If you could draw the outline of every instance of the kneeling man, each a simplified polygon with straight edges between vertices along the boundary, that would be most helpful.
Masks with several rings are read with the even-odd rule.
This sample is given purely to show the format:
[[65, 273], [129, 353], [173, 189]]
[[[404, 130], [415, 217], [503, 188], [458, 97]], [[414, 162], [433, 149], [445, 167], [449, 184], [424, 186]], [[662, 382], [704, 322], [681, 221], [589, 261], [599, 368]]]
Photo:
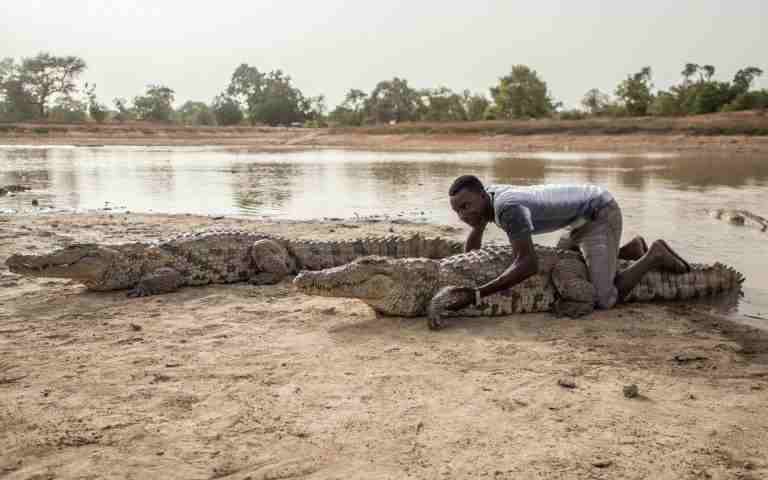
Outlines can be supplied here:
[[[460, 293], [448, 309], [457, 310], [479, 302], [484, 297], [509, 288], [521, 282], [538, 271], [538, 262], [531, 235], [564, 230], [557, 248], [578, 250], [583, 254], [596, 295], [595, 304], [598, 308], [609, 309], [626, 296], [649, 270], [658, 268], [680, 273], [688, 272], [691, 267], [662, 240], [657, 240], [648, 249], [642, 237], [636, 237], [623, 247], [619, 246], [622, 233], [622, 215], [619, 205], [610, 193], [602, 187], [593, 185], [538, 185], [534, 186], [484, 185], [476, 176], [466, 175], [457, 178], [449, 188], [450, 203], [460, 220], [472, 228], [465, 244], [465, 252], [480, 248], [485, 227], [492, 222], [505, 231], [514, 250], [514, 261], [499, 277], [477, 288], [457, 287], [452, 293]], [[624, 270], [617, 272], [618, 258], [637, 261]]]

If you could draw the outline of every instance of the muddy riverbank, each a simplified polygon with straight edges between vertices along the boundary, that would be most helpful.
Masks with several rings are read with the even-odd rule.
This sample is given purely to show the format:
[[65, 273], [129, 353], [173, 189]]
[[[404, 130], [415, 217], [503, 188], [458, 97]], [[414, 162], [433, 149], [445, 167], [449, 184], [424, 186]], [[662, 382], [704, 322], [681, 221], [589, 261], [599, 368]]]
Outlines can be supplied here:
[[[0, 476], [13, 479], [138, 477], [263, 479], [292, 478], [558, 478], [759, 479], [768, 476], [765, 446], [768, 439], [768, 335], [680, 305], [628, 305], [578, 320], [557, 319], [545, 314], [462, 321], [442, 332], [429, 332], [423, 319], [380, 318], [358, 301], [297, 295], [289, 282], [261, 288], [244, 284], [183, 289], [175, 294], [131, 300], [122, 293], [90, 293], [71, 281], [17, 277], [2, 266], [0, 276]], [[459, 237], [465, 233], [453, 227], [362, 221], [270, 222], [224, 217], [93, 213], [1, 217], [0, 222], [0, 263], [14, 252], [41, 252], [76, 241], [120, 242], [149, 239], [202, 228], [244, 228], [306, 238], [349, 238], [370, 234], [421, 232]], [[626, 399], [623, 387], [636, 384], [640, 396]]]
[[403, 151], [493, 151], [497, 152], [570, 151], [617, 151], [630, 152], [665, 151], [688, 152], [768, 152], [768, 116], [757, 112], [737, 112], [678, 118], [600, 119], [576, 121], [545, 120], [445, 123], [405, 123], [393, 126], [385, 125], [356, 128], [321, 128], [317, 129], [268, 127], [191, 127], [135, 122], [120, 124], [0, 124], [0, 144], [100, 146], [105, 145], [219, 145], [265, 151], [296, 150], [318, 148]]

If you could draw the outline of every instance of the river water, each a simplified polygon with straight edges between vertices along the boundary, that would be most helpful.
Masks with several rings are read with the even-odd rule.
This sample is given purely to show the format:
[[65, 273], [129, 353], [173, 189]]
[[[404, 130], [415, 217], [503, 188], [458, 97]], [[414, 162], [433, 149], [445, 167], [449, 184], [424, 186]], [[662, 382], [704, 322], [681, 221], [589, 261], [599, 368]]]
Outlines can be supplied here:
[[[640, 232], [649, 240], [663, 237], [685, 257], [696, 262], [720, 261], [734, 266], [746, 276], [745, 296], [739, 303], [737, 315], [761, 322], [760, 317], [768, 318], [768, 233], [712, 219], [706, 209], [740, 208], [768, 217], [768, 156], [744, 154], [679, 156], [674, 154], [542, 153], [533, 154], [459, 153], [407, 153], [318, 150], [287, 153], [263, 153], [219, 147], [46, 147], [0, 146], [0, 185], [21, 184], [33, 187], [34, 191], [0, 198], [0, 212], [25, 214], [41, 211], [29, 204], [34, 197], [43, 209], [61, 210], [122, 209], [138, 212], [216, 214], [292, 219], [344, 218], [376, 216], [462, 226], [448, 206], [447, 189], [454, 177], [471, 172], [487, 183], [535, 184], [540, 183], [597, 183], [610, 189], [623, 209], [625, 240]], [[555, 234], [535, 238], [537, 242], [552, 245], [556, 240]], [[489, 239], [503, 240], [503, 233], [490, 227]]]

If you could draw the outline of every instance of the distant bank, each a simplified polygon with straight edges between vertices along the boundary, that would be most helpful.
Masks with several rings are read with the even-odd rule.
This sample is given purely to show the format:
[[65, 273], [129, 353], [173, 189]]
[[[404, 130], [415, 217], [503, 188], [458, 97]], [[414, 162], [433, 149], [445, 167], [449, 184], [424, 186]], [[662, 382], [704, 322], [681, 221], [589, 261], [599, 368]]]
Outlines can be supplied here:
[[138, 122], [97, 124], [17, 123], [0, 124], [0, 144], [65, 145], [87, 146], [118, 145], [211, 145], [241, 147], [256, 150], [296, 150], [320, 148], [425, 151], [562, 151], [703, 151], [768, 152], [768, 113], [751, 111], [671, 118], [646, 117], [636, 118], [603, 118], [580, 120], [548, 120], [429, 123], [424, 122], [356, 127], [306, 128], [245, 126], [229, 127], [206, 127]]

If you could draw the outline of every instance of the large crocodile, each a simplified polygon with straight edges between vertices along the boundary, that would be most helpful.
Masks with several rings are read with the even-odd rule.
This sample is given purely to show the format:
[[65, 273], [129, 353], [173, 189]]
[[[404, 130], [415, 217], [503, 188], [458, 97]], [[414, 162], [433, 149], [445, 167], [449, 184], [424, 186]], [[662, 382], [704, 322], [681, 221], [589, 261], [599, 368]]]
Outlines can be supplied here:
[[[510, 265], [515, 255], [510, 246], [494, 246], [437, 260], [422, 258], [395, 259], [379, 257], [364, 257], [345, 265], [318, 271], [300, 273], [294, 280], [294, 285], [302, 292], [314, 295], [360, 299], [382, 314], [402, 316], [419, 316], [427, 314], [432, 327], [439, 327], [443, 316], [447, 316], [454, 286], [476, 287], [496, 278]], [[491, 315], [504, 315], [529, 312], [553, 311], [570, 316], [580, 316], [591, 312], [594, 307], [594, 288], [588, 280], [588, 271], [580, 253], [536, 245], [539, 272], [509, 290], [485, 297], [480, 305], [461, 310], [460, 314], [468, 316]], [[709, 296], [728, 291], [738, 291], [743, 280], [742, 274], [723, 264], [701, 265], [693, 264], [690, 272], [677, 274], [653, 270], [644, 275], [641, 281], [626, 297], [625, 301], [648, 301], [656, 299], [684, 299]], [[630, 262], [620, 261], [620, 268], [625, 268]]]
[[74, 244], [51, 253], [39, 255], [13, 255], [7, 259], [6, 264], [12, 272], [28, 276], [68, 278], [81, 282], [91, 290], [100, 291], [131, 289], [130, 296], [143, 296], [170, 292], [187, 285], [221, 284], [247, 281], [256, 284], [272, 284], [300, 270], [318, 270], [344, 264], [362, 256], [379, 255], [390, 257], [416, 257], [443, 258], [462, 251], [462, 243], [437, 237], [431, 238], [418, 235], [375, 237], [341, 241], [318, 241], [292, 240], [270, 235], [241, 231], [214, 231], [179, 236], [169, 240], [148, 243], [102, 244]]
[[764, 232], [768, 230], [768, 219], [753, 213], [747, 210], [739, 209], [716, 209], [708, 211], [712, 217], [727, 221], [734, 225], [750, 225]]

